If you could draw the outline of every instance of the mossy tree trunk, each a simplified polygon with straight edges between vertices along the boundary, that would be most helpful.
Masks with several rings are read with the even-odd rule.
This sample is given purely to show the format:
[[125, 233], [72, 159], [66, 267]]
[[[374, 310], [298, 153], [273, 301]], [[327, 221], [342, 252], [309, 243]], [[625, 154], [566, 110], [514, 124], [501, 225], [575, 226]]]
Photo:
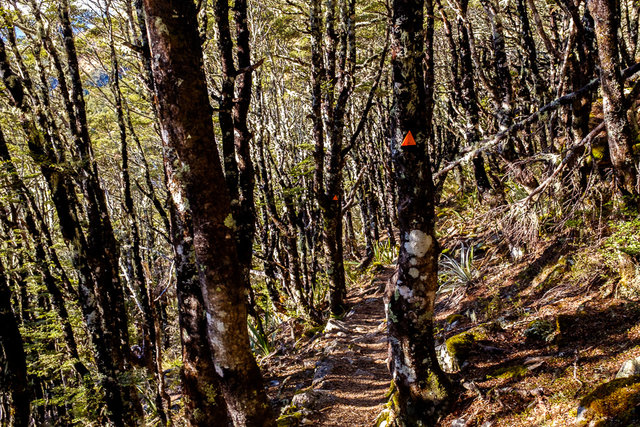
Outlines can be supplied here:
[[[323, 7], [320, 0], [312, 0], [310, 6], [312, 112], [314, 144], [314, 178], [313, 189], [322, 217], [322, 226], [326, 260], [325, 265], [329, 283], [330, 314], [339, 315], [345, 312], [346, 284], [343, 260], [343, 241], [342, 236], [343, 218], [343, 170], [344, 164], [343, 141], [345, 126], [346, 105], [352, 92], [356, 58], [355, 35], [355, 0], [327, 0]], [[339, 27], [336, 32], [336, 23]]]
[[193, 222], [193, 245], [206, 312], [207, 334], [216, 372], [221, 376], [221, 387], [231, 418], [235, 426], [273, 426], [274, 419], [263, 388], [261, 374], [250, 350], [247, 323], [246, 291], [238, 264], [236, 225], [231, 212], [231, 199], [219, 159], [203, 66], [203, 55], [199, 37], [195, 5], [191, 2], [175, 2], [167, 0], [144, 0], [144, 6], [151, 51], [157, 110], [160, 121], [163, 144], [176, 152], [175, 182], [168, 184], [180, 186], [182, 191], [172, 191], [174, 202], [179, 210], [190, 210]]
[[630, 124], [627, 118], [628, 102], [624, 93], [624, 81], [619, 60], [619, 50], [618, 45], [619, 13], [616, 2], [612, 0], [590, 0], [588, 5], [595, 22], [595, 29], [600, 67], [600, 76], [603, 101], [603, 108], [608, 137], [608, 144], [618, 186], [623, 195], [637, 199], [638, 195], [637, 180], [637, 171], [632, 152], [632, 141]]
[[[390, 369], [398, 391], [397, 402], [398, 421], [401, 425], [420, 426], [433, 426], [446, 411], [451, 397], [451, 383], [439, 366], [435, 352], [433, 334], [433, 316], [437, 285], [437, 266], [439, 251], [434, 228], [434, 188], [428, 149], [428, 121], [426, 104], [434, 101], [426, 96], [422, 65], [423, 55], [423, 19], [424, 1], [394, 0], [393, 5], [392, 55], [394, 98], [391, 144], [398, 194], [398, 219], [401, 242], [396, 280], [387, 296], [387, 310], [389, 334]], [[415, 145], [401, 146], [409, 131], [414, 137]]]
[[[178, 316], [182, 349], [181, 383], [187, 412], [186, 422], [191, 426], [207, 426], [213, 418], [223, 425], [229, 424], [229, 417], [221, 390], [219, 376], [215, 370], [212, 354], [208, 344], [206, 315], [197, 266], [195, 264], [195, 255], [193, 243], [193, 227], [190, 210], [184, 204], [181, 211], [169, 197], [168, 203], [167, 228], [170, 232], [175, 261], [176, 291], [178, 303]], [[134, 0], [139, 34], [140, 56], [145, 73], [144, 80], [148, 90], [153, 91], [153, 77], [149, 44], [142, 0]], [[182, 188], [176, 180], [176, 170], [179, 166], [174, 150], [164, 146], [163, 159], [166, 183], [176, 199], [181, 200], [186, 198]], [[166, 214], [157, 197], [151, 192], [157, 211]], [[145, 175], [149, 190], [153, 191], [149, 169], [145, 165]], [[157, 119], [157, 111], [154, 107], [154, 112]]]

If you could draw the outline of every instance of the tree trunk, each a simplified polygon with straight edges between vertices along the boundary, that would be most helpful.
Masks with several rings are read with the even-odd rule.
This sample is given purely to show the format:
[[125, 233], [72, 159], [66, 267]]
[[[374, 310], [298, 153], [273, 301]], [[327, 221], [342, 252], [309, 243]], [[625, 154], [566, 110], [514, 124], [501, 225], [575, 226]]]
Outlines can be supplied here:
[[170, 206], [172, 242], [176, 265], [176, 289], [178, 301], [183, 366], [181, 370], [182, 386], [185, 396], [188, 421], [191, 426], [208, 426], [213, 419], [223, 427], [230, 423], [224, 399], [220, 392], [220, 378], [214, 367], [211, 351], [207, 343], [207, 325], [205, 315], [205, 308], [197, 270], [194, 260], [193, 235], [191, 222], [188, 212], [179, 212], [174, 205]]
[[25, 427], [29, 425], [31, 396], [27, 375], [26, 357], [24, 352], [22, 339], [16, 319], [11, 306], [11, 293], [5, 274], [3, 266], [0, 262], [0, 325], [0, 359], [4, 372], [1, 373], [4, 378], [0, 378], [1, 391], [10, 397], [9, 426], [20, 427]]
[[595, 28], [600, 66], [600, 76], [603, 99], [604, 116], [607, 129], [609, 150], [618, 186], [623, 195], [636, 198], [639, 193], [637, 185], [637, 170], [632, 154], [632, 141], [630, 124], [627, 118], [628, 103], [624, 93], [624, 86], [619, 59], [618, 40], [619, 14], [615, 0], [590, 0], [588, 5], [595, 22]]
[[238, 264], [235, 223], [231, 211], [229, 193], [218, 157], [203, 67], [203, 57], [198, 32], [195, 4], [188, 2], [177, 3], [165, 0], [145, 0], [144, 5], [150, 43], [157, 104], [164, 146], [175, 150], [177, 167], [176, 174], [177, 180], [169, 184], [182, 187], [185, 192], [172, 190], [177, 209], [184, 210], [188, 206], [192, 213], [195, 257], [199, 270], [199, 277], [207, 316], [207, 333], [216, 371], [222, 379], [221, 385], [228, 409], [234, 424], [239, 426], [274, 425], [274, 419], [262, 385], [262, 377], [249, 347], [245, 290]]
[[[446, 411], [451, 397], [451, 384], [439, 365], [436, 357], [433, 333], [433, 318], [437, 284], [437, 266], [439, 250], [434, 227], [434, 188], [428, 151], [428, 130], [426, 102], [430, 102], [425, 95], [421, 62], [423, 21], [423, 1], [393, 0], [392, 56], [394, 99], [391, 142], [398, 194], [398, 220], [401, 241], [397, 276], [387, 295], [387, 310], [389, 334], [389, 364], [398, 395], [396, 410], [400, 424], [411, 426], [425, 425], [433, 426]], [[410, 131], [416, 145], [401, 146]]]

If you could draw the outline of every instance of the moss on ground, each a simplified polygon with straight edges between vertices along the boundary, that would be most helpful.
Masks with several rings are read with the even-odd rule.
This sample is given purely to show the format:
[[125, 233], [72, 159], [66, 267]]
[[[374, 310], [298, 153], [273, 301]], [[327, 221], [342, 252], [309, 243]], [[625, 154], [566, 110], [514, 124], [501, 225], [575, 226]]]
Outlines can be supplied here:
[[466, 319], [466, 316], [465, 316], [461, 314], [451, 314], [445, 319], [445, 323], [450, 324], [452, 324], [457, 321], [462, 321]]
[[640, 412], [638, 409], [640, 406], [640, 375], [613, 380], [599, 386], [581, 400], [580, 404], [587, 412], [586, 417], [581, 421], [583, 425], [593, 425], [602, 427], [613, 426], [636, 426], [640, 425]]
[[492, 378], [498, 378], [505, 379], [518, 378], [526, 375], [529, 371], [525, 366], [519, 365], [515, 365], [513, 366], [503, 367], [496, 370], [490, 375], [487, 377]]

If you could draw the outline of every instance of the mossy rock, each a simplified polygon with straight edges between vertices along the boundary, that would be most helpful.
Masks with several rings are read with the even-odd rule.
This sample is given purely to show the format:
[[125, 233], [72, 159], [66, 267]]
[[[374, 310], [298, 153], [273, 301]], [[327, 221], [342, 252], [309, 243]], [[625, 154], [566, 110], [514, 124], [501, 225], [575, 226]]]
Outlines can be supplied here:
[[624, 426], [640, 426], [640, 375], [625, 378], [615, 379], [599, 386], [580, 401], [580, 406], [578, 410], [578, 425], [583, 426], [605, 427]]
[[281, 415], [277, 418], [276, 423], [277, 427], [295, 427], [299, 426], [304, 415], [301, 409], [291, 404], [282, 409]]
[[465, 316], [461, 314], [451, 314], [445, 319], [445, 323], [450, 325], [456, 322], [462, 322], [466, 320], [467, 319], [466, 316]]
[[469, 330], [453, 336], [447, 339], [445, 343], [447, 351], [459, 367], [465, 360], [466, 360], [474, 344], [478, 340], [487, 339], [487, 334], [486, 329], [481, 325]]
[[515, 365], [513, 366], [503, 367], [496, 370], [490, 375], [487, 376], [490, 378], [496, 378], [505, 379], [518, 378], [526, 375], [529, 371], [525, 366], [519, 365]]
[[527, 340], [542, 341], [546, 341], [555, 331], [555, 324], [547, 320], [539, 319], [535, 319], [529, 323], [523, 333]]
[[474, 335], [467, 332], [455, 335], [446, 340], [446, 349], [459, 366], [462, 362], [466, 359], [472, 348], [475, 341]]
[[300, 412], [295, 412], [287, 414], [281, 415], [276, 421], [278, 427], [295, 427], [299, 426], [304, 414]]

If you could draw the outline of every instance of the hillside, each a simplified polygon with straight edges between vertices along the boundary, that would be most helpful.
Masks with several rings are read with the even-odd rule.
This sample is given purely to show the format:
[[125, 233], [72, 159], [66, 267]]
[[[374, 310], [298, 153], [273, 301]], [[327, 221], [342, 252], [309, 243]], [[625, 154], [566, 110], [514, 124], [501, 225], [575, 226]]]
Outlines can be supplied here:
[[[460, 391], [450, 414], [437, 425], [445, 426], [543, 426], [574, 425], [582, 399], [599, 386], [613, 380], [625, 361], [640, 357], [640, 281], [628, 253], [638, 246], [633, 221], [620, 221], [603, 231], [597, 245], [588, 244], [594, 236], [580, 238], [576, 229], [567, 228], [564, 233], [541, 239], [514, 260], [508, 245], [480, 222], [469, 218], [465, 223], [472, 237], [443, 237], [444, 253], [460, 261], [460, 248], [476, 248], [467, 261], [470, 281], [465, 283], [444, 264], [441, 273], [441, 282], [460, 280], [451, 292], [440, 294], [436, 304], [436, 333], [440, 362], [450, 374]], [[343, 318], [330, 320], [324, 330], [294, 322], [282, 324], [273, 345], [276, 350], [260, 361], [272, 401], [282, 413], [278, 425], [362, 426], [383, 425], [391, 380], [387, 368], [387, 341], [384, 312], [384, 290], [393, 273], [393, 264], [382, 266], [376, 259], [367, 273], [353, 275], [348, 301], [351, 309]], [[449, 218], [442, 214], [440, 224], [447, 224]], [[473, 221], [479, 225], [474, 230], [468, 227]], [[625, 228], [625, 234], [613, 230], [617, 227]], [[455, 225], [463, 224], [459, 217]]]

